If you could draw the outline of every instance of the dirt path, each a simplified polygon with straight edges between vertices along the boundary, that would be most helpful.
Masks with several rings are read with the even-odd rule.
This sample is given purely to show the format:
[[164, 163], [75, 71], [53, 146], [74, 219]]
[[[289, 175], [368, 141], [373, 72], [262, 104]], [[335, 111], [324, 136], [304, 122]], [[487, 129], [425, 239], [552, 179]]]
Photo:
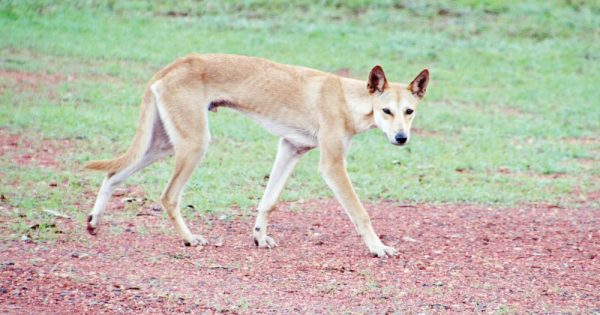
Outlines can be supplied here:
[[83, 223], [57, 218], [57, 228], [63, 231], [56, 242], [38, 243], [16, 241], [0, 243], [0, 313], [166, 313], [170, 312], [213, 313], [357, 313], [473, 312], [517, 311], [591, 313], [600, 311], [600, 209], [565, 209], [538, 205], [501, 209], [472, 205], [434, 206], [430, 205], [404, 206], [388, 203], [368, 206], [376, 228], [384, 240], [401, 251], [399, 258], [383, 260], [369, 257], [341, 208], [332, 199], [295, 205], [283, 204], [274, 215], [270, 232], [280, 244], [275, 250], [256, 250], [250, 236], [252, 218], [239, 215], [232, 219], [213, 217], [191, 220], [193, 229], [201, 232], [215, 244], [203, 249], [183, 247], [162, 213], [146, 208], [140, 216], [122, 220], [124, 214], [114, 211], [105, 217], [103, 228], [95, 238], [84, 233]]

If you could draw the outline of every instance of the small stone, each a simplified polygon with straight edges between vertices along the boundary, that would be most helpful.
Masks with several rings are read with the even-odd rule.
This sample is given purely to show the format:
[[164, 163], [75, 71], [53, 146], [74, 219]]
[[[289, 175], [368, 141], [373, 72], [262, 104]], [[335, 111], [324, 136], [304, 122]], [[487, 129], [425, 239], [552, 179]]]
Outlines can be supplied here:
[[412, 242], [414, 243], [418, 241], [408, 236], [404, 236], [402, 239], [403, 241]]

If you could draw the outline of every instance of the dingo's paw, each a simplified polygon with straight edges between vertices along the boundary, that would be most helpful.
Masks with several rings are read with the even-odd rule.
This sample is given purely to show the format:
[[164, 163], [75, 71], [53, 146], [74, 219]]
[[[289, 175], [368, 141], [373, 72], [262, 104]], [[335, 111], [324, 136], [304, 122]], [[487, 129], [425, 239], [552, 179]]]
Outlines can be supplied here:
[[266, 234], [266, 226], [262, 227], [258, 225], [254, 227], [253, 232], [253, 237], [255, 245], [260, 248], [266, 248], [270, 249], [276, 247], [276, 243], [274, 239]]
[[388, 246], [387, 246], [382, 243], [374, 246], [369, 246], [370, 251], [374, 258], [375, 257], [384, 258], [389, 256], [390, 257], [397, 256], [398, 252], [395, 248]]
[[191, 235], [193, 236], [189, 239], [184, 240], [184, 245], [187, 246], [203, 246], [208, 244], [208, 242], [203, 236], [199, 235]]
[[95, 216], [90, 214], [87, 219], [87, 230], [90, 235], [96, 235], [98, 230], [98, 228], [99, 220], [97, 215]]
[[265, 235], [259, 236], [255, 235], [254, 238], [254, 242], [257, 247], [262, 248], [266, 248], [271, 249], [277, 246], [275, 241], [272, 237]]

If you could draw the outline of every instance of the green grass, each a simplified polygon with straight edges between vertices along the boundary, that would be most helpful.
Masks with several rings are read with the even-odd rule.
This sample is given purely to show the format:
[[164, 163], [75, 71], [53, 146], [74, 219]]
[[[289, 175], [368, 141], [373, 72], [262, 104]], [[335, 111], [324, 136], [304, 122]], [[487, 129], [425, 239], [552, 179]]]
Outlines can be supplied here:
[[[390, 146], [378, 130], [370, 131], [355, 138], [347, 166], [361, 198], [375, 202], [386, 199], [408, 202], [472, 202], [508, 205], [521, 202], [572, 202], [572, 191], [578, 187], [583, 195], [600, 189], [600, 33], [600, 5], [585, 1], [400, 1], [369, 1], [303, 0], [292, 6], [283, 1], [252, 0], [237, 2], [153, 1], [0, 1], [0, 128], [35, 139], [73, 139], [77, 148], [58, 158], [63, 166], [58, 170], [47, 170], [35, 165], [20, 166], [5, 155], [0, 166], [0, 190], [11, 207], [26, 211], [52, 207], [72, 213], [86, 212], [94, 200], [84, 193], [98, 189], [102, 175], [80, 171], [82, 163], [92, 158], [110, 158], [126, 149], [135, 129], [139, 103], [147, 79], [172, 60], [192, 52], [219, 52], [245, 54], [332, 71], [347, 69], [356, 77], [363, 78], [374, 64], [382, 64], [391, 81], [407, 82], [424, 67], [429, 67], [433, 76], [426, 100], [420, 108], [413, 127], [420, 130], [406, 149]], [[248, 210], [258, 203], [275, 153], [277, 140], [244, 117], [223, 109], [210, 117], [214, 141], [206, 158], [188, 186], [184, 200], [200, 211], [225, 211], [233, 206]], [[303, 159], [286, 188], [283, 199], [292, 200], [332, 196], [316, 171], [318, 156], [316, 149]], [[156, 201], [169, 175], [173, 163], [161, 162], [134, 176], [128, 183], [141, 185], [150, 198]], [[41, 82], [34, 88], [13, 79], [9, 73], [22, 72], [36, 76]], [[67, 189], [52, 189], [42, 184], [54, 178], [67, 183]]]

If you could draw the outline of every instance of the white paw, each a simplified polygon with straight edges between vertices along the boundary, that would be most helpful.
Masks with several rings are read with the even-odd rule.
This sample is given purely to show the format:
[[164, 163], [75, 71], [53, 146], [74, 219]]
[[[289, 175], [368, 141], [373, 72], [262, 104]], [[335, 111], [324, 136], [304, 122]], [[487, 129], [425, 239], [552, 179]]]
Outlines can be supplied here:
[[255, 245], [259, 247], [260, 248], [266, 248], [270, 249], [276, 247], [277, 245], [275, 241], [272, 237], [266, 235], [260, 236], [256, 236], [255, 234], [254, 239]]
[[203, 246], [208, 244], [208, 242], [203, 236], [199, 235], [191, 235], [193, 236], [189, 239], [184, 240], [184, 245], [187, 246]]
[[397, 256], [398, 252], [395, 248], [388, 246], [387, 246], [382, 243], [379, 244], [374, 246], [369, 246], [369, 249], [371, 253], [374, 257], [384, 258], [389, 256], [390, 257]]
[[260, 248], [266, 248], [270, 249], [276, 247], [276, 243], [274, 239], [266, 234], [266, 225], [261, 227], [260, 225], [256, 225], [253, 230], [253, 239], [256, 246]]

